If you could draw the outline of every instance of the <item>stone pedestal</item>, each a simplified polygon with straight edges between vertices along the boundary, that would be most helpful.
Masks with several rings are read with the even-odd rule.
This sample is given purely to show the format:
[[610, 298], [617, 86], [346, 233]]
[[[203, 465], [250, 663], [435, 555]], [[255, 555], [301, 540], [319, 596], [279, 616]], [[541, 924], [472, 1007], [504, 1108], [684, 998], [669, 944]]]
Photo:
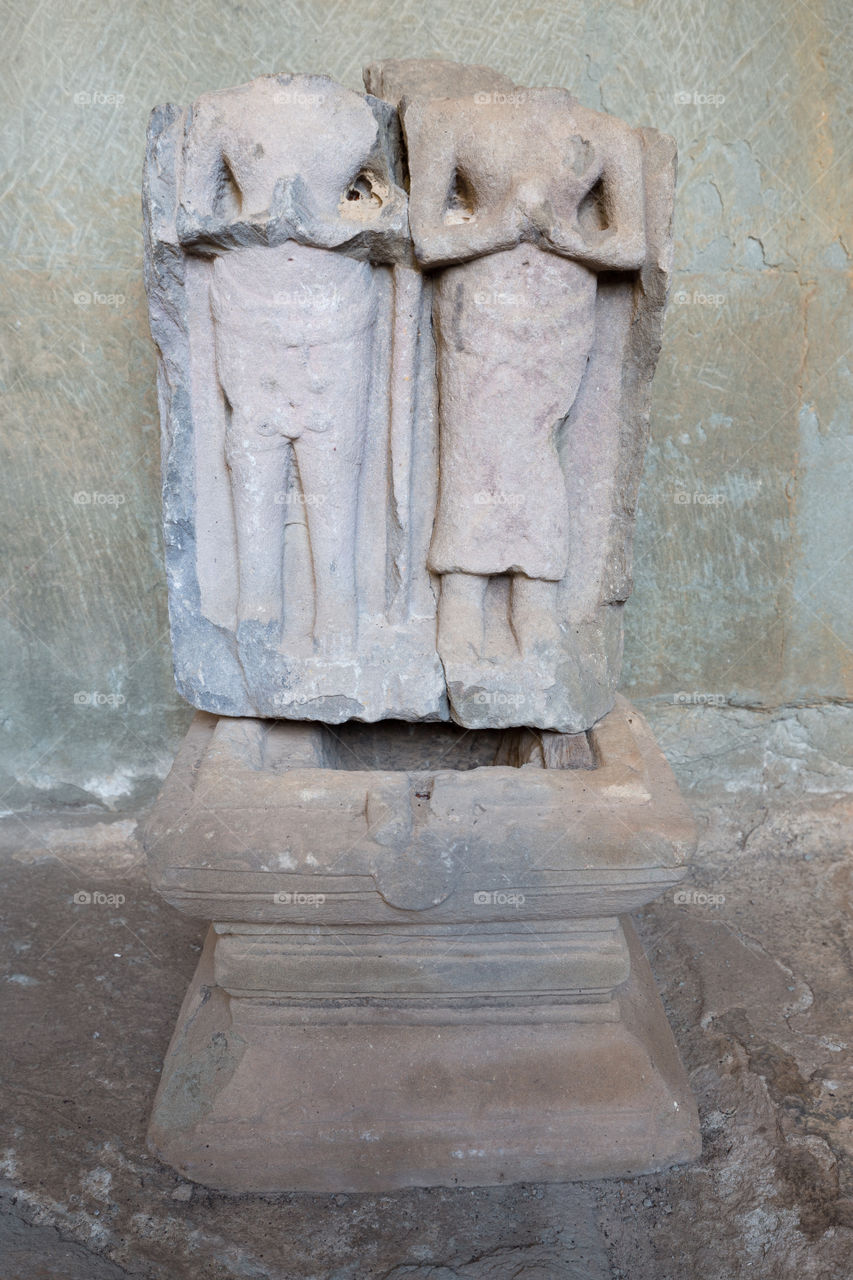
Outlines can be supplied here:
[[614, 710], [563, 754], [576, 767], [548, 768], [548, 736], [529, 731], [465, 731], [450, 725], [306, 725], [197, 716], [148, 824], [145, 838], [155, 887], [180, 910], [215, 921], [181, 1012], [156, 1099], [149, 1136], [152, 1150], [191, 1179], [229, 1191], [372, 1191], [419, 1185], [479, 1185], [521, 1180], [561, 1180], [655, 1170], [694, 1157], [700, 1148], [696, 1110], [646, 962], [626, 915], [682, 878], [695, 834], [669, 768], [638, 713], [621, 697]]
[[666, 763], [639, 715], [617, 693], [636, 504], [672, 257], [675, 142], [586, 107], [566, 89], [523, 87], [488, 68], [416, 59], [371, 63], [360, 95], [321, 75], [271, 75], [152, 112], [143, 184], [146, 287], [159, 364], [165, 542], [176, 684], [198, 714], [149, 823], [147, 844], [154, 886], [178, 909], [215, 922], [171, 1046], [151, 1125], [152, 1149], [190, 1177], [230, 1191], [359, 1190], [591, 1176], [662, 1168], [699, 1150], [695, 1110], [646, 964], [624, 917], [682, 878], [695, 834]]

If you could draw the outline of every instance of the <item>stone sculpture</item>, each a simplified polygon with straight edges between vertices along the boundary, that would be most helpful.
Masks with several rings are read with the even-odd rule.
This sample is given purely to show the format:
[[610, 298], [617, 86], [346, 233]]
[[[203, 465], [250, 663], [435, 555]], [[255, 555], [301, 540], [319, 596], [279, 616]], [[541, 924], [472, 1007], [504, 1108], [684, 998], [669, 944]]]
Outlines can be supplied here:
[[[440, 495], [428, 565], [442, 578], [438, 647], [449, 683], [468, 666], [476, 668], [466, 683], [489, 682], [488, 658], [502, 665], [507, 686], [536, 678], [538, 661], [553, 665], [564, 644], [558, 620], [557, 586], [568, 570], [571, 513], [555, 433], [571, 414], [595, 342], [597, 271], [639, 270], [646, 256], [643, 162], [640, 137], [622, 123], [583, 109], [567, 92], [543, 90], [447, 99], [415, 99], [403, 113], [411, 180], [411, 227], [418, 263], [438, 271], [433, 299], [440, 403]], [[508, 577], [503, 598], [511, 631], [527, 669], [485, 651], [485, 597], [491, 578]]]
[[582, 733], [612, 707], [621, 658], [621, 608], [629, 593], [631, 535], [669, 262], [674, 153], [669, 140], [586, 109], [563, 90], [518, 90], [484, 68], [461, 79], [434, 63], [417, 72], [392, 62], [368, 69], [371, 94], [360, 96], [317, 76], [271, 77], [154, 114], [147, 167], [146, 212], [152, 328], [160, 349], [167, 450], [164, 486], [172, 623], [179, 689], [198, 707], [218, 713], [326, 720], [449, 719], [469, 727], [535, 726]]
[[[168, 107], [155, 114], [150, 133], [145, 193], [152, 328], [161, 352], [161, 393], [166, 431], [164, 486], [171, 613], [178, 685], [190, 700], [208, 710], [338, 720], [395, 713], [409, 719], [446, 717], [444, 682], [434, 644], [434, 607], [425, 556], [435, 433], [412, 439], [411, 404], [417, 380], [412, 344], [419, 317], [410, 313], [405, 269], [390, 265], [410, 255], [405, 194], [395, 181], [399, 162], [397, 114], [387, 105], [316, 76], [269, 76], [235, 90], [206, 95], [186, 113]], [[414, 511], [409, 485], [425, 500], [424, 512]], [[393, 512], [385, 499], [391, 483]]]
[[699, 1149], [696, 1110], [643, 953], [625, 915], [683, 878], [696, 833], [665, 760], [640, 716], [615, 690], [621, 652], [621, 608], [629, 592], [631, 534], [671, 252], [674, 149], [671, 140], [588, 110], [562, 89], [523, 90], [489, 68], [404, 59], [369, 66], [362, 96], [319, 76], [273, 76], [153, 113], [145, 175], [146, 279], [160, 366], [167, 566], [177, 686], [199, 709], [144, 835], [153, 884], [178, 909], [214, 921], [168, 1053], [149, 1131], [151, 1149], [188, 1176], [227, 1191], [346, 1191], [628, 1174], [690, 1158]]
[[[239, 579], [237, 641], [251, 644], [253, 626], [275, 647], [284, 633], [296, 653], [304, 640], [333, 637], [341, 650], [356, 646], [356, 524], [380, 297], [373, 260], [392, 259], [405, 234], [405, 194], [394, 185], [378, 122], [365, 100], [317, 77], [299, 77], [283, 89], [275, 78], [261, 79], [234, 94], [210, 94], [195, 104], [184, 139], [184, 170], [176, 224], [181, 245], [199, 252], [215, 250], [210, 291], [217, 377], [226, 405], [225, 455], [230, 474]], [[335, 145], [316, 147], [316, 141], [334, 121]], [[282, 605], [285, 562], [294, 603]], [[285, 554], [286, 536], [296, 544]], [[308, 549], [309, 564], [298, 564]]]

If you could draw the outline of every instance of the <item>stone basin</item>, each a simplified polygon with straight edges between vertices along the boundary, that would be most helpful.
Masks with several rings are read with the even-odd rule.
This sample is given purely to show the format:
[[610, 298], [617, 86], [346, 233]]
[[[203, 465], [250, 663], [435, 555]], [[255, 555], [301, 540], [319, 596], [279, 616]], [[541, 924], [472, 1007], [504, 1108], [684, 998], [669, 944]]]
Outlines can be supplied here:
[[621, 696], [611, 712], [585, 735], [574, 735], [568, 757], [578, 767], [546, 768], [547, 736], [523, 730], [465, 730], [449, 724], [321, 724], [220, 718], [198, 712], [144, 833], [154, 886], [174, 907], [201, 918], [277, 924], [394, 923], [415, 912], [417, 920], [437, 924], [518, 920], [521, 905], [525, 921], [620, 915], [643, 905], [683, 878], [697, 835], [668, 765], [641, 715]]

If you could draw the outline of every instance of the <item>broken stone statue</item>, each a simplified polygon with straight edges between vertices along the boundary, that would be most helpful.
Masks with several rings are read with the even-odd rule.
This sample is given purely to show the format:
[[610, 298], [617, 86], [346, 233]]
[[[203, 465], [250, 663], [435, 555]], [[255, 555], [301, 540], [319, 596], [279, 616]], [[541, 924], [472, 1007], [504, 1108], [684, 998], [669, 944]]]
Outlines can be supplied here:
[[698, 1153], [696, 1110], [643, 953], [625, 915], [683, 878], [696, 835], [667, 764], [639, 714], [617, 693], [635, 507], [670, 267], [675, 155], [672, 139], [586, 109], [564, 89], [525, 89], [487, 68], [411, 59], [370, 65], [362, 95], [319, 75], [273, 75], [152, 113], [144, 183], [146, 274], [163, 428], [163, 500], [171, 627], [178, 689], [199, 711], [146, 828], [152, 883], [178, 909], [214, 922], [168, 1053], [148, 1135], [153, 1151], [192, 1179], [229, 1191], [348, 1191], [622, 1174], [662, 1168]]
[[358, 95], [320, 76], [268, 76], [234, 90], [206, 94], [187, 112], [168, 106], [154, 112], [146, 172], [146, 267], [164, 427], [164, 505], [171, 622], [178, 687], [192, 704], [216, 714], [321, 720], [453, 720], [469, 728], [530, 725], [582, 733], [611, 709], [621, 661], [623, 604], [629, 594], [631, 537], [669, 266], [674, 160], [671, 140], [585, 109], [564, 90], [516, 90], [499, 76], [459, 76], [432, 63], [411, 75], [381, 63], [367, 73], [372, 94]]

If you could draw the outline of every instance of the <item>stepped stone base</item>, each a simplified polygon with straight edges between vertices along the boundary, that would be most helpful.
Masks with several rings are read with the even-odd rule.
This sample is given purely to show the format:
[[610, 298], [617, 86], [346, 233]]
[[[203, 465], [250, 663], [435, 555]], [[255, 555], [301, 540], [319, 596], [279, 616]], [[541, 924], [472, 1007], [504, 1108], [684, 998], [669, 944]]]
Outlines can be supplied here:
[[655, 1171], [697, 1157], [701, 1146], [696, 1108], [647, 963], [629, 923], [622, 922], [631, 950], [631, 975], [606, 1002], [514, 1001], [473, 1009], [462, 1004], [391, 1002], [344, 1006], [337, 1000], [281, 1004], [230, 996], [214, 979], [215, 948], [222, 943], [212, 929], [169, 1049], [149, 1131], [151, 1151], [192, 1180], [229, 1192], [273, 1192], [283, 1189], [319, 1192], [372, 1192], [423, 1185], [486, 1185], [519, 1181], [561, 1181]]
[[668, 766], [639, 714], [623, 699], [598, 727], [574, 741], [516, 731], [471, 733], [443, 726], [365, 725], [333, 736], [318, 726], [196, 718], [148, 824], [146, 841], [154, 886], [183, 911], [215, 920], [167, 1055], [148, 1136], [151, 1150], [194, 1181], [228, 1192], [364, 1192], [416, 1186], [567, 1180], [655, 1171], [699, 1154], [696, 1109], [646, 960], [626, 913], [681, 880], [696, 835]]

